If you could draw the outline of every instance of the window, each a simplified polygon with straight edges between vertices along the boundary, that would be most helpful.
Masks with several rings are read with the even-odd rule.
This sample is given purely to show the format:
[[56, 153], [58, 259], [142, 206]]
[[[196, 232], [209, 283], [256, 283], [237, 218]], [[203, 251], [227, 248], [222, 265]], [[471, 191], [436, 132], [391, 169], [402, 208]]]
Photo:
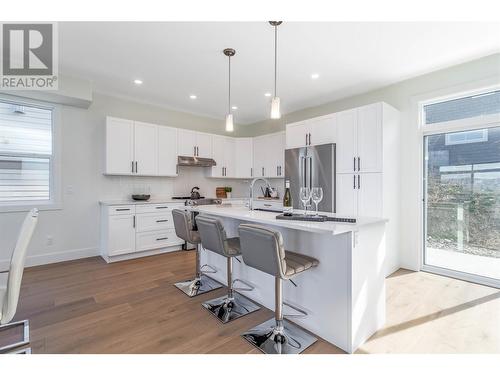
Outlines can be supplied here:
[[472, 143], [481, 142], [488, 142], [488, 129], [481, 129], [479, 130], [474, 130], [462, 132], [450, 133], [446, 134], [445, 141], [445, 145], [452, 145]]
[[53, 108], [11, 102], [0, 100], [0, 206], [10, 206], [33, 205], [55, 203], [54, 178], [53, 122], [54, 112]]
[[444, 122], [500, 113], [500, 90], [495, 91], [491, 91], [475, 95], [468, 96], [426, 105], [424, 107], [424, 113], [425, 125], [434, 124]]

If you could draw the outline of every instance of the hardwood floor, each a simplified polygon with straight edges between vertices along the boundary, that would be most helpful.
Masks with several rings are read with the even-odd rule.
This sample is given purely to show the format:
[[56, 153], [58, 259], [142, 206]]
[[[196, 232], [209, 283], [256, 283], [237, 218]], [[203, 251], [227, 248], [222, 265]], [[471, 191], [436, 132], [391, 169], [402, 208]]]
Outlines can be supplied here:
[[[31, 347], [34, 353], [260, 353], [239, 336], [241, 332], [271, 317], [272, 312], [264, 308], [224, 326], [200, 306], [201, 301], [225, 294], [223, 289], [190, 299], [175, 288], [172, 283], [191, 277], [194, 265], [194, 252], [176, 252], [167, 254], [110, 264], [97, 257], [25, 269], [17, 319], [30, 319], [31, 333]], [[387, 279], [387, 325], [359, 349], [358, 353], [399, 352], [411, 353], [466, 352], [500, 352], [500, 290], [429, 274], [400, 270]], [[320, 339], [305, 353], [344, 353], [340, 349]]]

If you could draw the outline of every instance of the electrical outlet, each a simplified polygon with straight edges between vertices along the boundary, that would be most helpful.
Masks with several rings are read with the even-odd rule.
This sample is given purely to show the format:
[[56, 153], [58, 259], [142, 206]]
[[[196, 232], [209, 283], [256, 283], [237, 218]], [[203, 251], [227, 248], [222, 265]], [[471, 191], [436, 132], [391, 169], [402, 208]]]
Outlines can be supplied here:
[[46, 238], [46, 246], [48, 247], [52, 246], [54, 241], [53, 236], [49, 235]]

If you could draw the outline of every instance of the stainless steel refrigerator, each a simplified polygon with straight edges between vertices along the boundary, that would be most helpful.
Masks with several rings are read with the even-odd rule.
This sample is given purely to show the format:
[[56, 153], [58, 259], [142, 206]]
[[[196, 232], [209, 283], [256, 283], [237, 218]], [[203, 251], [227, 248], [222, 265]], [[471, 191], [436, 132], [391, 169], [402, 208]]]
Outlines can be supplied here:
[[[299, 193], [300, 187], [321, 187], [323, 190], [323, 199], [318, 206], [319, 211], [330, 212], [336, 212], [335, 195], [335, 168], [336, 148], [335, 144], [325, 144], [325, 145], [302, 147], [301, 148], [289, 149], [285, 151], [285, 180], [290, 180], [290, 187], [294, 208], [303, 209], [303, 205], [299, 198]], [[316, 207], [311, 201], [313, 209]]]

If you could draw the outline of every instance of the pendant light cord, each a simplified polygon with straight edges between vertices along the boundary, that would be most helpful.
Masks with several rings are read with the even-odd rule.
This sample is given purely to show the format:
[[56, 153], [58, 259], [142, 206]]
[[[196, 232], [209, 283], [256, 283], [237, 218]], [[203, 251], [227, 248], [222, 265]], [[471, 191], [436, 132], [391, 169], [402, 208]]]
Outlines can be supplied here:
[[277, 27], [276, 25], [274, 26], [275, 32], [274, 49], [275, 55], [274, 70], [274, 97], [278, 96], [277, 95]]
[[231, 114], [231, 56], [229, 56], [229, 77], [228, 90], [229, 94], [228, 97], [228, 114]]

